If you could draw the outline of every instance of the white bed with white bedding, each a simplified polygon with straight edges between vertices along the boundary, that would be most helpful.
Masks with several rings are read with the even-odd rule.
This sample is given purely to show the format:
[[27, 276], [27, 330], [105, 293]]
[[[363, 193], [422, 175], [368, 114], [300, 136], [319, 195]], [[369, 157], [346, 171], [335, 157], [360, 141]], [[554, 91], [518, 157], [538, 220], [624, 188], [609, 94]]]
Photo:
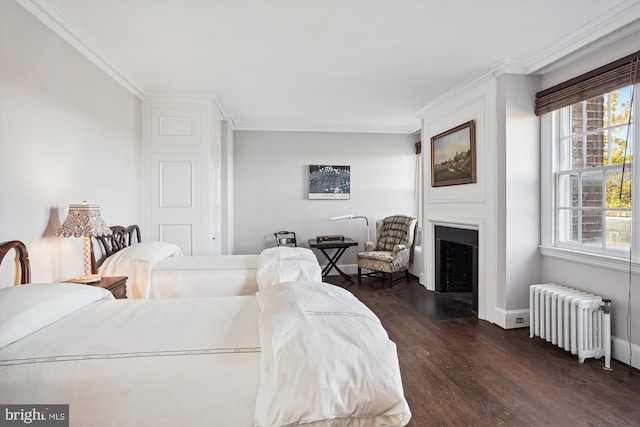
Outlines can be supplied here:
[[289, 426], [405, 426], [411, 417], [404, 397], [395, 346], [375, 315], [346, 290], [326, 283], [306, 281], [278, 282], [279, 265], [284, 278], [294, 274], [295, 260], [276, 257], [263, 265], [264, 277], [257, 278], [261, 290], [252, 296], [114, 300], [110, 293], [101, 288], [78, 284], [32, 284], [0, 289], [0, 404], [69, 404], [71, 426], [117, 426]]
[[257, 292], [256, 271], [259, 255], [224, 255], [220, 256], [180, 256], [170, 257], [154, 265], [151, 270], [149, 289], [149, 298], [168, 298], [214, 296], [224, 296], [253, 295]]
[[[28, 291], [30, 287], [41, 287], [42, 304], [37, 311], [29, 310], [28, 317], [32, 319], [52, 304], [60, 304], [60, 299], [52, 299], [47, 287], [74, 304], [59, 313], [60, 319], [50, 319], [43, 328], [27, 334], [21, 339], [0, 348], [0, 401], [4, 404], [69, 404], [71, 426], [158, 426], [165, 425], [252, 426], [256, 392], [259, 384], [260, 345], [258, 327], [259, 309], [255, 297], [215, 298], [151, 300], [113, 300], [111, 295], [100, 288], [74, 284], [53, 284], [49, 285], [25, 285], [7, 290]], [[7, 296], [3, 289], [0, 293], [0, 306], [11, 303], [19, 308], [13, 295]], [[31, 304], [38, 299], [37, 292], [29, 292], [27, 301]], [[81, 290], [90, 290], [92, 294], [80, 295]]]
[[[282, 259], [281, 264], [295, 260], [296, 266], [287, 277], [291, 280], [300, 280], [321, 281], [321, 271], [316, 257], [310, 249], [298, 247], [294, 248], [284, 247], [269, 248], [256, 255], [188, 256], [184, 256], [176, 245], [165, 242], [139, 242], [127, 240], [127, 244], [110, 251], [99, 263], [98, 274], [105, 276], [127, 276], [127, 298], [169, 298], [221, 296], [254, 295], [259, 289], [256, 276], [261, 260]], [[102, 237], [102, 239], [114, 239], [124, 241], [118, 234], [123, 230], [138, 230], [136, 226], [125, 227], [114, 226], [114, 236]], [[279, 275], [284, 274], [285, 269], [279, 268]]]

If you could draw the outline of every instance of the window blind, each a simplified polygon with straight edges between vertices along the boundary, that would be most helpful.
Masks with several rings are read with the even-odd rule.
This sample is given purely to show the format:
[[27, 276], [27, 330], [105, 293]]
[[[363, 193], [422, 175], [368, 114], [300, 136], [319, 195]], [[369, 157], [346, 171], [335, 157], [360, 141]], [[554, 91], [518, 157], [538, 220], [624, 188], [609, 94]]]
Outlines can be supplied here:
[[574, 78], [537, 93], [535, 104], [535, 112], [538, 116], [615, 90], [622, 87], [630, 85], [637, 81], [637, 77], [640, 72], [640, 51], [632, 54]]

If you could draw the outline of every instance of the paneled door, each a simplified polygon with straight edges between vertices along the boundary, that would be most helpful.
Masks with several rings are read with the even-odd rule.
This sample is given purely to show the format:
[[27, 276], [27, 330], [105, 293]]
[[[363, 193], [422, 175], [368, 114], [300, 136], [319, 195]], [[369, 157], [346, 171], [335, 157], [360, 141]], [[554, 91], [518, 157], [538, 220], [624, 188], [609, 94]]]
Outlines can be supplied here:
[[152, 215], [159, 240], [176, 244], [180, 247], [185, 255], [192, 255], [203, 252], [199, 237], [208, 232], [204, 229], [207, 221], [202, 217], [202, 197], [200, 189], [202, 178], [202, 160], [199, 154], [152, 154], [152, 171], [153, 181], [152, 202], [153, 210]]
[[212, 159], [220, 157], [219, 143], [215, 140], [219, 135], [210, 103], [202, 101], [166, 100], [146, 99], [143, 108], [143, 157], [143, 172], [148, 179], [143, 179], [143, 204], [151, 240], [170, 242], [179, 246], [185, 255], [220, 255], [220, 243], [216, 241], [215, 231], [220, 219], [216, 217], [215, 203], [219, 186], [215, 181], [220, 174], [215, 170], [220, 164]]

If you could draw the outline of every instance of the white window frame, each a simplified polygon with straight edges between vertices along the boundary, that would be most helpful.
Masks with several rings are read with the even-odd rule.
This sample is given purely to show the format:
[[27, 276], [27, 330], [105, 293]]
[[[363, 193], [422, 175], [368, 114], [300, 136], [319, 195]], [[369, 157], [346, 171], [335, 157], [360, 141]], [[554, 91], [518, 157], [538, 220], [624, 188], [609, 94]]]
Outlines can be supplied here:
[[[640, 203], [638, 185], [640, 185], [640, 164], [630, 168], [633, 175], [632, 194], [632, 207], [631, 246], [630, 251], [607, 249], [590, 248], [585, 245], [573, 245], [556, 242], [556, 191], [557, 143], [554, 138], [556, 123], [553, 122], [552, 113], [548, 113], [541, 116], [541, 243], [540, 247], [541, 255], [615, 270], [628, 272], [631, 264], [632, 273], [640, 274]], [[633, 153], [634, 163], [640, 161], [640, 110], [638, 106], [639, 84], [635, 85], [632, 123], [634, 139]]]

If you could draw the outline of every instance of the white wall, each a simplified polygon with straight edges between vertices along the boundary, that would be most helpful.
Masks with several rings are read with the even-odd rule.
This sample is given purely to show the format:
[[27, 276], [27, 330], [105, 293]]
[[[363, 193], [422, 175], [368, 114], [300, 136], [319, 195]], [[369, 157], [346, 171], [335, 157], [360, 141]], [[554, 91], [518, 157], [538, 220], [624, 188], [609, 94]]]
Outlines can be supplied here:
[[[336, 133], [270, 132], [236, 131], [234, 137], [235, 254], [258, 253], [265, 248], [275, 246], [273, 233], [282, 230], [295, 231], [300, 246], [308, 246], [308, 239], [327, 234], [341, 234], [358, 240], [360, 246], [348, 249], [339, 263], [346, 265], [347, 272], [352, 271], [356, 263], [356, 253], [363, 248], [362, 244], [367, 235], [364, 220], [357, 219], [329, 222], [329, 217], [350, 214], [367, 216], [372, 240], [375, 235], [375, 221], [389, 215], [399, 213], [417, 216], [417, 201], [414, 193], [416, 160], [415, 145], [419, 135]], [[347, 200], [308, 200], [308, 166], [318, 164], [351, 166], [351, 198]]]
[[540, 241], [540, 122], [534, 111], [535, 94], [539, 89], [540, 77], [508, 74], [504, 74], [498, 77], [499, 111], [498, 153], [499, 163], [498, 197], [499, 203], [500, 223], [504, 225], [498, 228], [501, 248], [504, 248], [504, 255], [499, 257], [504, 266], [498, 269], [505, 274], [500, 282], [505, 284], [499, 287], [498, 298], [507, 311], [527, 310], [529, 305], [529, 285], [540, 282], [541, 257], [538, 248]]
[[221, 151], [222, 161], [221, 180], [220, 178], [222, 204], [221, 219], [222, 228], [220, 233], [221, 243], [221, 255], [234, 254], [233, 228], [234, 224], [233, 211], [234, 200], [233, 173], [233, 161], [234, 153], [233, 126], [230, 121], [223, 120], [221, 123], [221, 141], [222, 147]]
[[[15, 2], [0, 1], [0, 241], [19, 239], [29, 248], [32, 267], [32, 282], [39, 282], [72, 278], [82, 272], [81, 239], [70, 238], [42, 239], [51, 206], [59, 208], [60, 222], [65, 218], [69, 203], [87, 202], [101, 204], [103, 217], [108, 224], [130, 224], [138, 221], [140, 209], [138, 202], [141, 104], [137, 99]], [[6, 275], [0, 279], [6, 285]]]

